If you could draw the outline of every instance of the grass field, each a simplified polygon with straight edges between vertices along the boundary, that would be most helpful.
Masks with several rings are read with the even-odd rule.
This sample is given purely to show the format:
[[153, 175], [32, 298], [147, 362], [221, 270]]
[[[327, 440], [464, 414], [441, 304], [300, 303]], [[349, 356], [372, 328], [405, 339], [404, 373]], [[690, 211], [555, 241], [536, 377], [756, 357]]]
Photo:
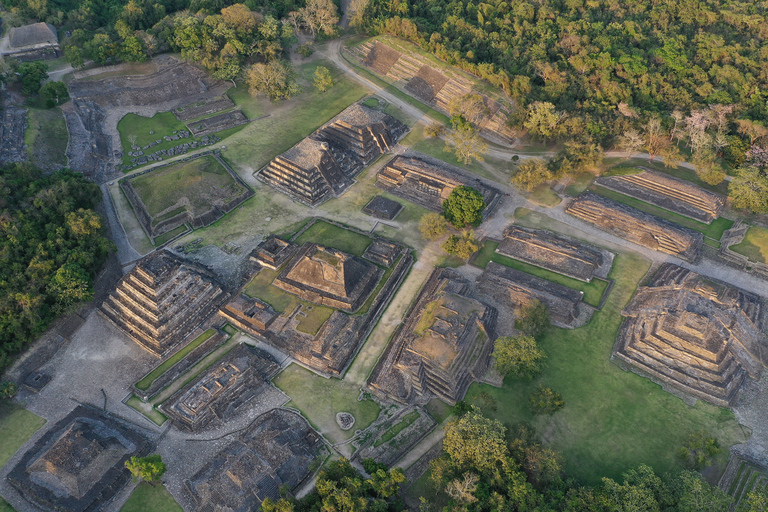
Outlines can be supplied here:
[[[543, 441], [564, 455], [566, 473], [587, 484], [598, 484], [602, 476], [619, 479], [623, 472], [642, 463], [649, 464], [660, 474], [679, 466], [674, 451], [690, 431], [703, 429], [715, 436], [724, 448], [744, 441], [750, 435], [735, 419], [732, 412], [699, 401], [693, 408], [647, 379], [621, 369], [609, 360], [616, 335], [622, 319], [620, 313], [649, 267], [649, 262], [636, 254], [618, 254], [611, 275], [616, 283], [603, 310], [595, 313], [588, 326], [574, 330], [552, 328], [540, 339], [540, 345], [548, 355], [547, 366], [541, 376], [531, 382], [520, 382], [507, 378], [502, 389], [474, 384], [467, 395], [468, 401], [482, 407], [483, 401], [478, 399], [478, 393], [485, 392], [495, 399], [498, 409], [483, 412], [509, 425], [523, 421], [533, 424]], [[532, 417], [528, 403], [529, 394], [539, 385], [550, 387], [564, 396], [565, 408], [551, 416]], [[723, 465], [729, 453], [726, 448], [718, 462]]]
[[45, 424], [46, 420], [14, 404], [5, 402], [0, 402], [0, 437], [3, 441], [0, 445], [0, 467], [6, 464], [19, 448], [40, 428]]
[[730, 246], [730, 249], [745, 256], [751, 261], [761, 263], [768, 263], [768, 230], [755, 226], [751, 226], [748, 230], [744, 239], [741, 243]]
[[485, 268], [490, 260], [492, 261], [548, 280], [584, 292], [583, 300], [588, 304], [597, 307], [604, 292], [608, 284], [607, 282], [599, 279], [594, 279], [589, 283], [578, 280], [498, 254], [495, 251], [499, 243], [488, 240], [477, 253], [472, 263], [481, 268]]
[[183, 510], [174, 499], [164, 486], [160, 484], [153, 485], [146, 482], [141, 482], [135, 489], [128, 500], [119, 511], [122, 512], [183, 512]]
[[138, 389], [144, 390], [148, 389], [155, 380], [183, 358], [189, 353], [211, 337], [216, 331], [211, 328], [192, 341], [179, 351], [160, 365], [138, 382], [135, 384]]
[[545, 207], [551, 208], [559, 205], [562, 200], [552, 188], [547, 184], [543, 184], [534, 188], [530, 193], [524, 194], [528, 200]]
[[[337, 379], [325, 379], [295, 364], [292, 364], [274, 379], [273, 383], [290, 397], [291, 401], [285, 406], [298, 408], [306, 418], [334, 444], [352, 438], [356, 429], [365, 430], [378, 416], [380, 408], [375, 402], [369, 400], [357, 401], [361, 389], [351, 384]], [[341, 430], [336, 423], [335, 416], [339, 412], [350, 412], [356, 419], [353, 429], [346, 431]]]
[[375, 441], [374, 446], [375, 448], [382, 444], [389, 441], [407, 427], [421, 417], [420, 413], [418, 411], [414, 410], [402, 418], [399, 422], [392, 426], [385, 432], [384, 432], [380, 438]]
[[340, 250], [347, 253], [357, 256], [362, 256], [366, 248], [372, 243], [372, 239], [368, 237], [323, 221], [317, 221], [294, 241], [298, 245], [308, 242], [312, 242]]
[[595, 175], [588, 172], [585, 172], [571, 177], [571, 181], [564, 191], [566, 195], [573, 197], [577, 196], [587, 189], [594, 179]]
[[126, 402], [126, 404], [145, 416], [159, 426], [163, 425], [167, 421], [167, 417], [159, 411], [150, 403], [143, 402], [140, 398], [133, 394]]
[[599, 186], [594, 186], [591, 190], [600, 195], [609, 198], [621, 203], [626, 204], [640, 210], [702, 233], [706, 237], [716, 240], [720, 240], [724, 231], [730, 228], [735, 222], [722, 217], [716, 219], [709, 225], [694, 220], [634, 198]]
[[0, 512], [16, 512], [14, 508], [4, 500], [0, 497]]
[[134, 178], [131, 182], [150, 215], [154, 216], [186, 198], [190, 202], [185, 206], [180, 206], [179, 210], [186, 208], [194, 215], [201, 213], [209, 209], [214, 199], [226, 202], [228, 198], [238, 195], [243, 191], [243, 187], [236, 182], [225, 168], [210, 155], [191, 160], [172, 164]]
[[33, 164], [45, 168], [56, 166], [66, 166], [67, 162], [66, 151], [69, 137], [64, 117], [59, 108], [49, 109], [41, 109], [29, 108], [27, 120], [28, 125], [24, 135], [24, 139], [27, 146], [27, 151]]

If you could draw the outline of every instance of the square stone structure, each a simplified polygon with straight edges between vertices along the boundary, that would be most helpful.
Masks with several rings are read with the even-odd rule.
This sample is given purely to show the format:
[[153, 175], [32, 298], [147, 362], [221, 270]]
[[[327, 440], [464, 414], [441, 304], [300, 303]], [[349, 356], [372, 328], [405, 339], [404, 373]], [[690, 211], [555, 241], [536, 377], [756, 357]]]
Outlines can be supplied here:
[[500, 191], [485, 184], [466, 171], [415, 152], [409, 152], [407, 156], [398, 156], [391, 160], [377, 175], [376, 186], [385, 191], [419, 205], [435, 212], [442, 212], [442, 204], [457, 186], [469, 186], [476, 189], [482, 194], [486, 204], [486, 209], [482, 212], [484, 220], [494, 210], [502, 195]]
[[41, 22], [10, 29], [9, 46], [0, 56], [5, 57], [13, 57], [23, 61], [36, 60], [46, 60], [58, 58], [62, 53], [59, 46], [57, 32], [56, 28], [50, 24]]
[[470, 384], [482, 378], [489, 366], [497, 315], [496, 309], [481, 302], [472, 296], [470, 284], [452, 269], [437, 269], [433, 271], [381, 358], [367, 383], [371, 389], [387, 397], [403, 403], [426, 402], [433, 395], [450, 404], [462, 400]]
[[363, 258], [376, 263], [382, 266], [389, 267], [394, 263], [401, 252], [402, 248], [400, 245], [380, 238], [377, 238], [367, 247], [363, 255]]
[[653, 250], [673, 255], [695, 264], [700, 259], [703, 240], [702, 233], [692, 230], [623, 204], [590, 192], [585, 192], [568, 205], [566, 212], [599, 228], [616, 236]]
[[607, 188], [704, 223], [709, 224], [720, 216], [725, 203], [725, 197], [705, 190], [690, 183], [670, 177], [664, 174], [647, 169], [642, 172], [635, 174], [621, 176], [601, 177], [596, 180], [597, 184]]
[[323, 452], [324, 444], [320, 435], [298, 414], [284, 409], [273, 409], [259, 417], [231, 443], [219, 453], [196, 474], [185, 483], [185, 490], [190, 496], [195, 505], [194, 511], [199, 512], [217, 511], [248, 512], [259, 510], [261, 503], [267, 498], [277, 501], [280, 497], [280, 488], [284, 486], [293, 491], [311, 475], [310, 465]]
[[161, 409], [169, 418], [175, 427], [183, 431], [196, 432], [202, 430], [212, 423], [222, 425], [226, 420], [235, 415], [238, 409], [257, 397], [270, 386], [269, 381], [279, 372], [280, 367], [271, 355], [258, 349], [242, 345], [235, 349], [192, 382], [183, 388], [162, 404]]
[[307, 242], [301, 248], [294, 259], [284, 268], [272, 284], [307, 301], [338, 309], [351, 313], [359, 309], [374, 289], [383, 275], [384, 271], [360, 258], [350, 255], [338, 250]]
[[254, 249], [250, 255], [250, 260], [258, 263], [263, 267], [276, 271], [286, 263], [295, 253], [299, 249], [296, 245], [281, 239], [273, 235], [271, 235]]
[[369, 215], [382, 220], [392, 220], [402, 211], [403, 207], [400, 203], [386, 198], [382, 196], [376, 196], [363, 208], [363, 212]]
[[649, 377], [670, 391], [701, 399], [719, 406], [728, 407], [735, 401], [739, 390], [747, 378], [759, 379], [768, 363], [768, 337], [765, 333], [766, 325], [766, 299], [725, 283], [701, 275], [673, 264], [663, 264], [646, 286], [640, 287], [622, 313], [625, 318], [614, 346], [613, 359], [629, 366], [633, 371]]
[[583, 292], [550, 281], [491, 261], [487, 265], [480, 278], [478, 288], [481, 293], [488, 295], [508, 307], [516, 311], [533, 300], [538, 300], [548, 307], [552, 323], [558, 326], [566, 328], [574, 328], [580, 325], [581, 308]]
[[229, 296], [211, 272], [195, 264], [183, 260], [168, 251], [156, 251], [143, 259], [127, 274], [120, 280], [115, 289], [99, 308], [100, 313], [141, 346], [156, 356], [163, 356], [179, 344], [199, 325], [218, 309], [219, 305]]
[[79, 406], [48, 430], [22, 458], [7, 476], [8, 480], [25, 498], [46, 510], [54, 510], [64, 512], [79, 512], [99, 510], [130, 480], [130, 474], [123, 464], [132, 456], [144, 456], [152, 450], [152, 444], [144, 434], [113, 418], [105, 416], [94, 409]]
[[[606, 262], [602, 252], [599, 248], [547, 230], [531, 229], [512, 225], [506, 229], [503, 240], [499, 244], [495, 252], [530, 264], [586, 282], [590, 282], [593, 276], [598, 273], [606, 275], [610, 267], [611, 261]], [[607, 263], [608, 269], [600, 270]]]

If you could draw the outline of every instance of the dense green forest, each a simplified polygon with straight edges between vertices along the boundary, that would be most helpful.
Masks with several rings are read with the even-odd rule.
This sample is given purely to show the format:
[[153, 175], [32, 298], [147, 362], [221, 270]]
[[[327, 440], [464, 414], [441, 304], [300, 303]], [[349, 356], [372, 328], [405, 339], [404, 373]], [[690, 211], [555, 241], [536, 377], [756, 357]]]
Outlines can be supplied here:
[[60, 314], [79, 302], [91, 300], [93, 279], [114, 245], [103, 235], [102, 218], [93, 210], [101, 196], [98, 187], [79, 174], [64, 169], [47, 177], [29, 164], [14, 164], [0, 168], [0, 261], [4, 262], [0, 269], [0, 371], [9, 364], [13, 355], [20, 351], [37, 336]]

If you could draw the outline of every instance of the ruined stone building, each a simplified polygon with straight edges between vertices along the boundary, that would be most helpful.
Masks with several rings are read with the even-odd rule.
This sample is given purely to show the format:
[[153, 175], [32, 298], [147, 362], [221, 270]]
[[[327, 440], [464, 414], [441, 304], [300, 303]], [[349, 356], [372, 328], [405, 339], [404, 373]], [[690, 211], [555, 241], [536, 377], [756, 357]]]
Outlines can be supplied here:
[[310, 206], [315, 206], [331, 198], [340, 196], [353, 182], [353, 178], [370, 162], [384, 152], [389, 151], [408, 129], [393, 117], [362, 105], [354, 104], [345, 110], [330, 122], [286, 152], [278, 156], [257, 173], [257, 177], [297, 201]]
[[157, 356], [163, 356], [179, 344], [202, 322], [215, 312], [227, 295], [212, 273], [199, 266], [183, 260], [167, 251], [156, 251], [143, 259], [127, 274], [120, 280], [115, 289], [100, 307], [101, 314], [113, 323], [141, 346]]
[[0, 57], [12, 57], [22, 61], [39, 60], [48, 60], [57, 58], [62, 55], [58, 41], [57, 30], [53, 25], [46, 23], [41, 22], [10, 29], [10, 35], [7, 47], [2, 49], [0, 53]]
[[368, 384], [371, 389], [397, 401], [405, 403], [426, 402], [432, 396], [436, 396], [447, 403], [452, 404], [462, 399], [471, 383], [480, 379], [488, 369], [493, 342], [497, 314], [496, 309], [479, 301], [472, 296], [470, 284], [453, 270], [437, 268], [433, 271], [405, 318], [405, 322], [399, 327], [370, 377]]
[[280, 497], [280, 488], [285, 487], [292, 492], [311, 475], [310, 465], [325, 451], [321, 436], [298, 414], [284, 409], [273, 409], [259, 417], [189, 480], [185, 482], [185, 490], [193, 502], [196, 512], [220, 511], [247, 512], [258, 510], [262, 502], [267, 498], [277, 501]]
[[189, 384], [170, 397], [160, 408], [167, 415], [175, 427], [185, 431], [198, 432], [212, 423], [220, 425], [235, 414], [241, 407], [257, 397], [270, 386], [269, 381], [279, 372], [280, 367], [268, 353], [245, 345], [240, 345]]
[[534, 300], [538, 300], [549, 308], [552, 323], [560, 327], [571, 328], [577, 327], [580, 316], [580, 308], [582, 304], [583, 292], [550, 281], [491, 261], [487, 265], [479, 280], [478, 288], [480, 292], [493, 298], [508, 308], [515, 311]]
[[765, 299], [728, 284], [706, 277], [672, 264], [663, 264], [648, 285], [640, 288], [622, 313], [625, 318], [614, 346], [614, 359], [629, 366], [632, 370], [651, 378], [669, 390], [705, 400], [716, 405], [727, 407], [733, 403], [741, 386], [748, 377], [758, 379], [768, 363], [768, 343]]
[[263, 267], [276, 271], [293, 256], [298, 249], [296, 245], [292, 244], [273, 235], [270, 235], [256, 248], [250, 253], [250, 260], [258, 263]]
[[391, 160], [377, 175], [376, 186], [385, 191], [436, 212], [442, 212], [442, 204], [457, 186], [469, 186], [479, 191], [483, 196], [487, 206], [483, 212], [483, 218], [487, 218], [496, 206], [502, 195], [500, 191], [485, 184], [470, 174], [458, 168], [437, 161], [419, 153], [408, 153], [408, 156], [398, 156]]
[[697, 262], [701, 257], [702, 233], [681, 226], [623, 204], [590, 192], [585, 192], [568, 205], [566, 212], [580, 219], [595, 225], [601, 229], [614, 235], [650, 249], [673, 255], [693, 263]]
[[23, 457], [8, 475], [8, 481], [29, 500], [45, 509], [70, 512], [80, 512], [97, 509], [109, 501], [129, 480], [129, 474], [123, 464], [132, 456], [143, 456], [151, 451], [151, 445], [145, 436], [117, 420], [103, 416], [93, 409], [79, 406], [63, 419], [55, 424]]
[[526, 228], [512, 225], [506, 229], [503, 239], [497, 247], [496, 252], [503, 255], [558, 273], [586, 282], [590, 282], [594, 275], [601, 272], [601, 268], [607, 263], [601, 250], [595, 247], [560, 234], [545, 230]]

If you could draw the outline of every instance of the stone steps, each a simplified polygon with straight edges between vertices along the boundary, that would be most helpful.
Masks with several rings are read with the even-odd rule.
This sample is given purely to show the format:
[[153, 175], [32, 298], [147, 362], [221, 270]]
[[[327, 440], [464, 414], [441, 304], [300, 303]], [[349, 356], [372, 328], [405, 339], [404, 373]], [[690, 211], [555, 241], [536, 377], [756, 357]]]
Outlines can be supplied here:
[[681, 190], [672, 188], [663, 184], [658, 183], [644, 173], [622, 176], [621, 180], [631, 183], [650, 190], [659, 194], [683, 201], [716, 217], [719, 213], [719, 208], [713, 206], [711, 202]]

